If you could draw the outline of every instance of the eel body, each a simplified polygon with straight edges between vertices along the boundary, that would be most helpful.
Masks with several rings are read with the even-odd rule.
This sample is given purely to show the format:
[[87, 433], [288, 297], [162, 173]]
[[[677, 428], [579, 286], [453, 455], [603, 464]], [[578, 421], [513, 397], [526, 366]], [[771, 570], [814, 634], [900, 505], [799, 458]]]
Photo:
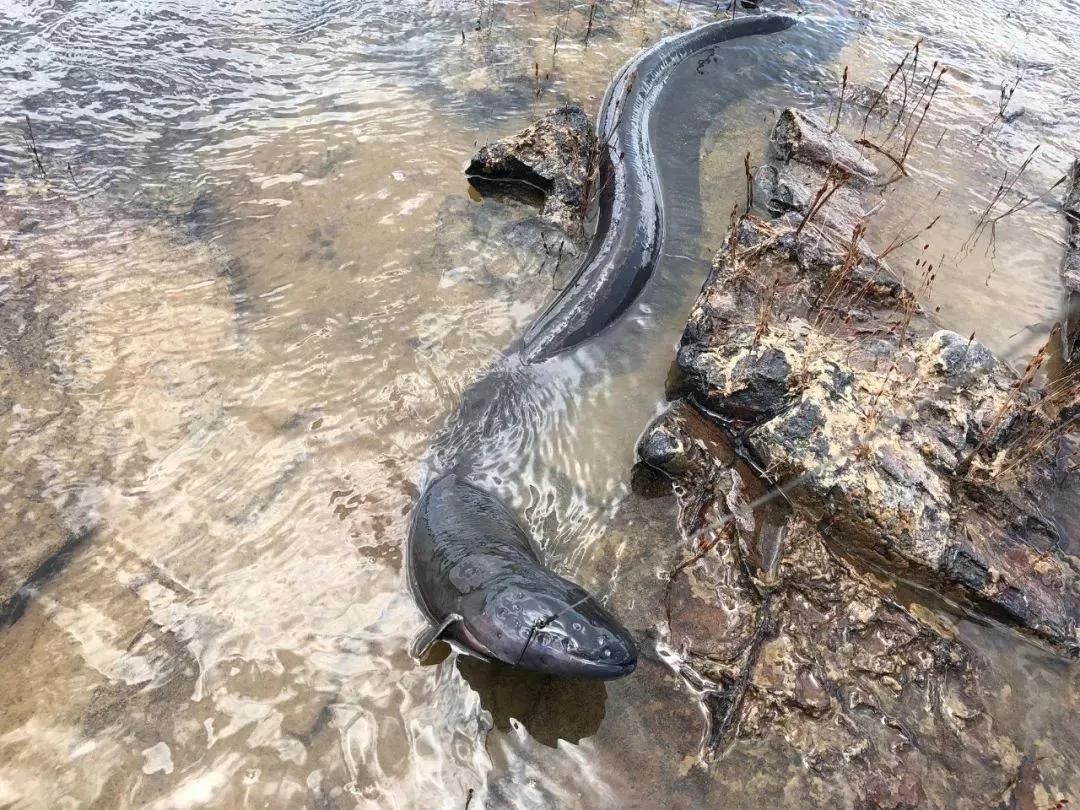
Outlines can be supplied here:
[[648, 280], [660, 254], [664, 231], [664, 207], [650, 132], [650, 113], [673, 68], [693, 54], [736, 38], [781, 32], [795, 25], [795, 18], [785, 15], [760, 15], [709, 24], [663, 39], [625, 64], [609, 86], [597, 117], [598, 163], [598, 222], [591, 246], [569, 285], [531, 325], [522, 340], [522, 356], [526, 363], [541, 362], [572, 348], [601, 332], [631, 306]]
[[[638, 652], [630, 633], [589, 592], [545, 567], [533, 550], [527, 534], [504, 504], [469, 481], [492, 453], [500, 457], [487, 462], [502, 463], [522, 450], [517, 439], [528, 434], [521, 425], [539, 418], [522, 412], [523, 386], [538, 375], [528, 373], [529, 366], [568, 351], [610, 325], [633, 303], [651, 274], [663, 243], [664, 209], [649, 130], [650, 111], [672, 69], [690, 55], [735, 38], [783, 31], [796, 23], [790, 16], [766, 15], [709, 24], [661, 41], [624, 65], [608, 88], [598, 119], [599, 153], [599, 219], [592, 245], [573, 280], [529, 328], [521, 344], [522, 364], [514, 360], [509, 368], [498, 368], [467, 391], [448, 437], [464, 437], [465, 441], [451, 441], [414, 513], [408, 542], [407, 569], [412, 592], [430, 623], [418, 637], [413, 652], [418, 658], [440, 637], [481, 658], [551, 674], [595, 678], [618, 678], [634, 670]], [[494, 441], [501, 434], [511, 437], [511, 445]]]

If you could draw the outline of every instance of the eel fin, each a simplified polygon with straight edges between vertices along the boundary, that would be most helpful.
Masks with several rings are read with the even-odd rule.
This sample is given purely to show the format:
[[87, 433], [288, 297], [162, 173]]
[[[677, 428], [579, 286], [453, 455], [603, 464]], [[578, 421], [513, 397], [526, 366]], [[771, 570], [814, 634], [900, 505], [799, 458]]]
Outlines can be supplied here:
[[460, 614], [449, 614], [437, 625], [428, 624], [420, 631], [414, 639], [410, 649], [411, 656], [421, 662], [427, 655], [436, 642], [440, 640], [444, 632], [455, 623], [464, 620]]

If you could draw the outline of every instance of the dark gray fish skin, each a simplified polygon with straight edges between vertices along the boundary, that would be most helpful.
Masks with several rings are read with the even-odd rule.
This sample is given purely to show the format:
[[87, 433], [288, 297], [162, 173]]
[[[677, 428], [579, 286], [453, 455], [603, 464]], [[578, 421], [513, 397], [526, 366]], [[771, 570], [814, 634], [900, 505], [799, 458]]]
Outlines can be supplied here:
[[610, 679], [627, 675], [636, 667], [637, 648], [629, 632], [582, 588], [544, 567], [533, 552], [528, 536], [502, 502], [451, 473], [430, 484], [416, 509], [410, 534], [408, 567], [411, 587], [421, 608], [436, 626], [451, 621], [440, 636], [453, 641], [482, 657], [526, 669], [561, 676]]
[[651, 275], [661, 250], [664, 228], [663, 203], [649, 130], [649, 118], [654, 102], [672, 68], [696, 52], [739, 37], [780, 32], [793, 26], [797, 19], [783, 15], [759, 15], [708, 24], [662, 40], [627, 63], [608, 87], [597, 121], [597, 136], [601, 146], [599, 158], [599, 216], [597, 230], [587, 255], [569, 285], [530, 326], [522, 341], [522, 357], [527, 364], [541, 362], [576, 346], [602, 331], [630, 307]]

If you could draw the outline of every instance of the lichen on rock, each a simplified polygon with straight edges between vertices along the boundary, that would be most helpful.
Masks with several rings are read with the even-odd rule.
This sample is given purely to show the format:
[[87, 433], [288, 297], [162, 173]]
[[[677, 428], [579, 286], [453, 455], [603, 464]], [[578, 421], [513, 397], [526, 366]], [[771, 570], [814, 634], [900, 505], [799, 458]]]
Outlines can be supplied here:
[[587, 201], [589, 178], [596, 142], [594, 130], [584, 109], [580, 105], [567, 104], [557, 108], [516, 134], [484, 145], [475, 153], [465, 173], [476, 186], [494, 183], [519, 183], [531, 187], [545, 196], [539, 216], [572, 237], [579, 238]]
[[[956, 774], [968, 767], [1014, 769], [1020, 758], [994, 742], [980, 696], [980, 663], [939, 617], [940, 599], [1019, 629], [1044, 647], [1069, 657], [1080, 655], [1080, 564], [1071, 532], [1079, 472], [1059, 464], [1060, 451], [1073, 452], [1075, 435], [1029, 374], [1019, 375], [982, 344], [938, 325], [868, 244], [861, 193], [846, 178], [837, 186], [835, 169], [872, 178], [856, 148], [803, 112], [783, 112], [772, 137], [778, 156], [755, 174], [755, 199], [773, 218], [741, 217], [733, 226], [689, 315], [677, 356], [676, 398], [644, 432], [637, 448], [640, 460], [670, 478], [680, 506], [679, 528], [691, 546], [668, 572], [666, 629], [685, 678], [702, 694], [710, 723], [706, 748], [719, 752], [735, 738], [783, 734], [809, 768], [850, 784], [853, 805], [894, 807], [933, 804], [944, 784], [956, 796]], [[822, 206], [820, 190], [836, 185]]]

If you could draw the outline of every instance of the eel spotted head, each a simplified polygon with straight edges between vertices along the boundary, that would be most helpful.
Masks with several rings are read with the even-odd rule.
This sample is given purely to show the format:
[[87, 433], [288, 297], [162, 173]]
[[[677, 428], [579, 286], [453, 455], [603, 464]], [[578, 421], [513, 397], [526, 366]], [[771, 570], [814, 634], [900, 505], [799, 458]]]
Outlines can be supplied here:
[[501, 642], [500, 657], [520, 668], [568, 677], [612, 679], [630, 674], [636, 666], [638, 649], [627, 630], [587, 592], [568, 580], [552, 575], [539, 589], [524, 590], [515, 586], [492, 596], [480, 619]]
[[511, 511], [494, 495], [451, 473], [430, 484], [419, 503], [409, 539], [409, 578], [415, 594], [430, 623], [417, 638], [412, 650], [419, 659], [441, 637], [472, 654], [521, 668], [560, 676], [610, 679], [630, 674], [636, 665], [637, 651], [630, 633], [589, 592], [545, 566], [535, 553], [528, 536]]

